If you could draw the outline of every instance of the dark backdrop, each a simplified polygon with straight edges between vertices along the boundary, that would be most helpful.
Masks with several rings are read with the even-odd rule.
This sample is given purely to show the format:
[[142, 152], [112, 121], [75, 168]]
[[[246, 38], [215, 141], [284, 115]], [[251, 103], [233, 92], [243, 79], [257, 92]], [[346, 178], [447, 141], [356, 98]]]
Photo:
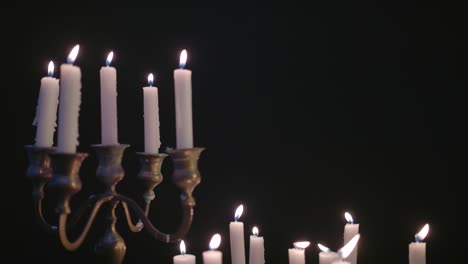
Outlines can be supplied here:
[[[30, 183], [23, 175], [27, 165], [23, 145], [33, 143], [35, 130], [32, 124], [41, 79], [45, 74], [48, 61], [63, 63], [72, 47], [79, 42], [81, 49], [76, 64], [82, 68], [82, 104], [80, 118], [80, 151], [90, 152], [89, 144], [100, 143], [99, 71], [110, 49], [115, 52], [114, 66], [118, 69], [118, 113], [120, 142], [131, 144], [123, 162], [128, 175], [119, 186], [120, 191], [141, 201], [135, 177], [139, 167], [134, 153], [143, 150], [142, 90], [149, 72], [155, 73], [159, 93], [162, 148], [175, 146], [174, 100], [172, 72], [177, 66], [180, 49], [189, 51], [188, 68], [193, 71], [193, 112], [195, 145], [208, 148], [199, 161], [203, 179], [196, 191], [197, 204], [193, 226], [187, 237], [189, 252], [196, 254], [199, 262], [212, 234], [221, 233], [225, 263], [230, 263], [228, 226], [237, 205], [243, 202], [245, 209], [244, 220], [247, 238], [253, 225], [258, 225], [265, 240], [267, 263], [287, 263], [287, 251], [295, 240], [308, 239], [314, 244], [306, 251], [308, 263], [318, 263], [316, 243], [321, 242], [336, 250], [341, 245], [345, 210], [350, 211], [359, 223], [362, 236], [359, 251], [359, 263], [407, 263], [407, 247], [424, 223], [430, 223], [431, 231], [427, 239], [428, 263], [441, 263], [458, 236], [454, 227], [461, 223], [463, 185], [458, 164], [462, 161], [462, 95], [461, 58], [457, 51], [456, 36], [449, 27], [445, 12], [432, 6], [359, 4], [353, 3], [300, 6], [201, 6], [180, 4], [170, 8], [161, 6], [156, 2], [100, 5], [62, 2], [33, 6], [17, 6], [14, 15], [16, 60], [14, 66], [16, 84], [11, 87], [12, 97], [5, 98], [14, 118], [14, 185], [2, 188], [15, 200], [2, 203], [14, 226], [10, 242], [17, 256], [48, 263], [75, 263], [92, 262], [92, 243], [103, 227], [99, 222], [93, 227], [90, 237], [77, 252], [66, 252], [55, 237], [46, 234], [35, 225], [32, 216]], [[155, 241], [146, 233], [130, 234], [120, 212], [119, 231], [127, 241], [126, 263], [171, 263], [171, 257], [178, 253], [178, 246]], [[170, 181], [171, 166], [169, 161], [162, 170], [167, 179], [157, 189], [157, 199], [151, 211], [151, 218], [157, 226], [166, 231], [175, 230], [179, 217], [178, 191]], [[92, 156], [84, 163], [81, 174], [84, 187], [76, 200], [81, 200], [99, 188], [94, 175], [97, 160]], [[46, 203], [51, 212], [53, 200]], [[47, 217], [53, 221], [54, 215], [48, 212]]]

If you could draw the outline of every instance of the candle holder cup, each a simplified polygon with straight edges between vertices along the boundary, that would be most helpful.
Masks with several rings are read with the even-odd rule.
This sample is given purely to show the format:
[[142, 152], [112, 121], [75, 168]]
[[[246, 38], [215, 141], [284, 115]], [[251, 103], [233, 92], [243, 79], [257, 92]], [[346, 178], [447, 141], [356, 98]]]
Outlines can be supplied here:
[[[98, 160], [98, 166], [96, 175], [104, 187], [103, 191], [93, 195], [74, 211], [70, 206], [70, 199], [81, 190], [82, 185], [79, 176], [80, 166], [89, 154], [83, 153], [76, 153], [70, 154], [58, 153], [52, 148], [43, 148], [32, 146], [25, 146], [28, 155], [29, 163], [26, 175], [33, 181], [33, 197], [35, 217], [42, 228], [51, 233], [58, 234], [62, 244], [68, 251], [74, 251], [82, 245], [99, 211], [103, 209], [106, 222], [106, 227], [102, 236], [96, 243], [94, 249], [101, 263], [117, 264], [123, 262], [126, 250], [125, 241], [117, 231], [116, 225], [117, 219], [115, 210], [119, 205], [123, 206], [127, 222], [131, 231], [138, 232], [144, 229], [157, 240], [169, 243], [180, 241], [190, 229], [193, 217], [193, 209], [195, 202], [193, 191], [200, 182], [200, 173], [198, 169], [198, 160], [204, 148], [182, 149], [174, 149], [168, 150], [168, 154], [137, 153], [140, 160], [141, 169], [137, 177], [142, 183], [144, 190], [142, 195], [145, 203], [143, 208], [132, 199], [116, 192], [116, 186], [123, 178], [125, 174], [121, 164], [124, 153], [129, 145], [92, 145]], [[154, 188], [162, 182], [161, 167], [166, 156], [170, 156], [174, 163], [173, 180], [181, 191], [182, 221], [177, 231], [172, 234], [166, 234], [155, 228], [148, 217], [151, 201], [155, 199]], [[59, 215], [58, 227], [51, 225], [43, 218], [41, 202], [45, 195], [44, 187], [49, 182], [49, 188], [58, 194], [56, 211]], [[83, 215], [91, 208], [88, 218], [79, 236], [72, 242], [68, 237], [69, 230], [75, 226]], [[134, 213], [139, 221], [134, 225], [131, 213]]]

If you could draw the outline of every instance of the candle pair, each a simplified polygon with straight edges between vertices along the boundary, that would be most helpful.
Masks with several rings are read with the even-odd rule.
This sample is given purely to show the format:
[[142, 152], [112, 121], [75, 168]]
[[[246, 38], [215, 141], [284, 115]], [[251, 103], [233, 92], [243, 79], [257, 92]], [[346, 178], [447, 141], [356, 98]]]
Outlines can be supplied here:
[[[202, 255], [204, 264], [222, 264], [222, 252], [217, 249], [221, 242], [221, 236], [218, 234], [214, 234], [209, 244], [210, 250], [204, 251]], [[173, 264], [196, 264], [196, 259], [195, 255], [186, 254], [186, 247], [183, 239], [180, 244], [180, 250], [181, 254], [173, 257]]]
[[[361, 235], [357, 234], [347, 243], [340, 249], [336, 252], [333, 252], [328, 248], [320, 244], [317, 245], [323, 252], [319, 253], [319, 258], [320, 264], [349, 264], [352, 262], [345, 261], [354, 250]], [[302, 241], [300, 242], [294, 242], [294, 248], [288, 249], [289, 264], [305, 264], [305, 250], [311, 243], [307, 241]]]

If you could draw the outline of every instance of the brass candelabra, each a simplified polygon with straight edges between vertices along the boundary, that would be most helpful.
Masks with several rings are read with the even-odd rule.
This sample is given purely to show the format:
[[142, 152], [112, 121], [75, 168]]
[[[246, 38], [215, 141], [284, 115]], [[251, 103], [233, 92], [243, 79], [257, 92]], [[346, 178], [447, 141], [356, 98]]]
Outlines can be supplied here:
[[[103, 236], [96, 243], [94, 248], [100, 262], [115, 264], [122, 263], [126, 252], [125, 242], [116, 229], [117, 218], [115, 212], [116, 207], [120, 205], [123, 207], [129, 228], [133, 232], [139, 232], [144, 229], [157, 240], [169, 243], [178, 241], [184, 237], [190, 228], [193, 217], [193, 209], [195, 205], [195, 200], [192, 194], [195, 188], [200, 182], [200, 173], [198, 169], [198, 159], [204, 148], [180, 149], [169, 149], [166, 154], [137, 153], [141, 167], [138, 177], [142, 182], [145, 189], [143, 196], [145, 203], [143, 209], [134, 200], [116, 192], [116, 186], [123, 178], [125, 173], [121, 165], [122, 158], [125, 150], [130, 145], [112, 145], [114, 146], [97, 145], [92, 146], [97, 156], [98, 164], [96, 175], [105, 188], [104, 192], [93, 195], [72, 212], [70, 205], [70, 199], [82, 188], [79, 176], [79, 171], [83, 161], [89, 155], [85, 153], [76, 153], [72, 154], [56, 153], [54, 148], [42, 148], [29, 145], [25, 146], [29, 161], [27, 176], [33, 181], [33, 199], [35, 216], [40, 227], [50, 233], [58, 234], [62, 244], [69, 252], [80, 248], [100, 209], [105, 210], [106, 226]], [[153, 226], [148, 217], [151, 202], [155, 197], [154, 188], [162, 182], [161, 165], [168, 154], [171, 158], [174, 166], [173, 181], [181, 191], [182, 221], [177, 231], [172, 234], [163, 233]], [[58, 197], [56, 212], [59, 216], [57, 226], [49, 224], [43, 217], [42, 202], [45, 195], [44, 189], [47, 183], [47, 188], [57, 193]], [[70, 230], [75, 228], [78, 221], [84, 214], [92, 206], [87, 221], [78, 237], [74, 240], [70, 240], [68, 234]], [[131, 212], [135, 214], [138, 221], [135, 225], [132, 219]]]

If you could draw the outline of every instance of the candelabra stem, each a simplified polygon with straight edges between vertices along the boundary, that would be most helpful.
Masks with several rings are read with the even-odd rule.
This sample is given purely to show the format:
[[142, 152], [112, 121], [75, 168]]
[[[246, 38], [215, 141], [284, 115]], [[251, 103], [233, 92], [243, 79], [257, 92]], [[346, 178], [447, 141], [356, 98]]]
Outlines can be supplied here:
[[[128, 206], [126, 202], [122, 202], [122, 205], [124, 209], [127, 221], [129, 228], [132, 232], [140, 232], [143, 228], [143, 224], [140, 219], [137, 224], [133, 224], [133, 222], [131, 218], [131, 215], [129, 211]], [[147, 208], [149, 208], [148, 204], [147, 203]]]
[[115, 209], [119, 202], [120, 201], [113, 201], [106, 204], [104, 208], [106, 216], [107, 226], [103, 236], [98, 241], [95, 246], [95, 251], [99, 258], [99, 263], [110, 264], [118, 264], [122, 263], [126, 252], [126, 246], [124, 241], [116, 229], [116, 224], [117, 218], [115, 214]]

